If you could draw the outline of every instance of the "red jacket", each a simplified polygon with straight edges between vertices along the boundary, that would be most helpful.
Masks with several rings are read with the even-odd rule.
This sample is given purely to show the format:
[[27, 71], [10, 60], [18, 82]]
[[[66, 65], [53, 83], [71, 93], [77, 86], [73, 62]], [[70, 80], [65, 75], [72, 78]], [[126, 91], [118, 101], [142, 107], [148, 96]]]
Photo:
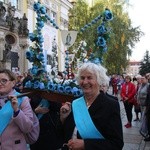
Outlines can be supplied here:
[[[121, 94], [120, 94], [123, 101], [125, 101], [125, 97], [129, 98], [126, 100], [131, 103], [134, 103], [134, 97], [136, 93], [136, 89], [134, 84], [131, 82], [127, 82], [123, 83], [121, 90]], [[128, 90], [127, 91], [129, 92], [126, 92], [126, 89], [128, 85]]]

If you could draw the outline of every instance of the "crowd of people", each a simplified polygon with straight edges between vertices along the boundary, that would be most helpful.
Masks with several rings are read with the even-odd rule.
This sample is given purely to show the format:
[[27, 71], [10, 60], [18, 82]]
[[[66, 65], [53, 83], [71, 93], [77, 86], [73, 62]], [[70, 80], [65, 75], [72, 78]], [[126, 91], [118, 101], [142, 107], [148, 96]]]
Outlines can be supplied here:
[[[140, 133], [145, 137], [144, 141], [150, 141], [150, 128], [149, 130], [150, 124], [150, 112], [150, 95], [149, 97], [150, 91], [150, 75], [148, 72], [147, 74], [140, 76], [142, 75], [139, 75], [132, 77], [128, 75], [123, 76], [113, 75], [111, 79], [110, 80], [110, 86], [112, 86], [112, 95], [122, 98], [119, 100], [123, 101], [124, 106], [126, 113], [128, 123], [124, 125], [126, 128], [131, 128], [132, 126], [132, 121], [140, 121], [141, 122], [141, 126]], [[136, 118], [133, 120], [133, 113], [132, 111], [134, 107], [134, 110]]]
[[[77, 82], [83, 92], [83, 96], [75, 99], [71, 102], [67, 102], [63, 103], [59, 102], [46, 100], [41, 96], [32, 95], [31, 97], [24, 96], [20, 98], [16, 95], [20, 95], [27, 81], [32, 79], [31, 73], [28, 73], [24, 76], [19, 73], [16, 74], [8, 69], [0, 69], [0, 122], [0, 149], [5, 150], [26, 150], [30, 147], [30, 150], [40, 150], [41, 146], [45, 150], [100, 150], [122, 150], [124, 145], [122, 124], [120, 110], [120, 100], [123, 102], [127, 118], [127, 124], [124, 125], [127, 129], [132, 127], [133, 116], [132, 111], [133, 107], [136, 114], [134, 121], [141, 121], [141, 124], [145, 123], [147, 127], [146, 129], [145, 141], [150, 141], [150, 96], [149, 75], [140, 76], [139, 74], [134, 80], [129, 75], [121, 76], [113, 75], [111, 81], [107, 74], [107, 70], [101, 65], [99, 65], [89, 62], [82, 64], [78, 71], [76, 78]], [[40, 129], [37, 140], [33, 144], [27, 142], [25, 135], [30, 132], [31, 132], [34, 127], [33, 117], [35, 113], [37, 117]], [[113, 86], [112, 94], [108, 93], [109, 86]], [[62, 75], [59, 71], [58, 78], [64, 79]], [[118, 94], [120, 95], [121, 99], [119, 99]], [[143, 130], [141, 127], [141, 133]]]

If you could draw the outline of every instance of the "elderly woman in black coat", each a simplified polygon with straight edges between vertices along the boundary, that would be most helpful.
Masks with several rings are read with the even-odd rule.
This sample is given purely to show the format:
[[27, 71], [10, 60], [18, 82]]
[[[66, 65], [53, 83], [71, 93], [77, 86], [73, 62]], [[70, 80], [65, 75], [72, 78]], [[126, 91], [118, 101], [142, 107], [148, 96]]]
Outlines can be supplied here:
[[100, 65], [88, 62], [83, 64], [79, 69], [78, 72], [77, 80], [82, 90], [83, 90], [84, 96], [77, 99], [72, 102], [72, 104], [68, 102], [60, 108], [60, 118], [63, 125], [62, 129], [62, 133], [64, 137], [64, 144], [62, 148], [72, 150], [122, 150], [124, 144], [123, 141], [123, 137], [122, 124], [120, 114], [120, 107], [118, 101], [114, 100], [108, 96], [104, 92], [100, 92], [100, 86], [108, 84], [109, 80], [108, 76], [106, 74], [106, 69]]

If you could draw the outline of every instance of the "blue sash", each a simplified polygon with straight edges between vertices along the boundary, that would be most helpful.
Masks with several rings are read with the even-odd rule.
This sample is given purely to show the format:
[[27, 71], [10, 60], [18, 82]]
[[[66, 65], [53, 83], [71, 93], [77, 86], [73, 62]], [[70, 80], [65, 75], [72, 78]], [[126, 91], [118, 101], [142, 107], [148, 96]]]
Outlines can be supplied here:
[[[11, 103], [9, 100], [2, 108], [0, 111], [0, 135], [1, 135], [9, 123], [12, 118], [13, 114], [13, 110], [14, 111], [11, 105]], [[24, 98], [18, 98], [18, 106], [20, 106], [21, 102], [22, 104], [23, 99]], [[14, 94], [16, 95], [19, 93], [17, 92]]]
[[[50, 104], [48, 100], [44, 99], [42, 99], [39, 105], [41, 105], [41, 107], [48, 108], [49, 108]], [[37, 115], [38, 119], [41, 119], [43, 115], [43, 113], [42, 115], [41, 113]]]
[[98, 131], [93, 122], [88, 111], [84, 98], [85, 97], [82, 97], [77, 99], [72, 102], [72, 106], [74, 118], [77, 129], [78, 130], [80, 134], [83, 139], [104, 139], [104, 138], [100, 132]]

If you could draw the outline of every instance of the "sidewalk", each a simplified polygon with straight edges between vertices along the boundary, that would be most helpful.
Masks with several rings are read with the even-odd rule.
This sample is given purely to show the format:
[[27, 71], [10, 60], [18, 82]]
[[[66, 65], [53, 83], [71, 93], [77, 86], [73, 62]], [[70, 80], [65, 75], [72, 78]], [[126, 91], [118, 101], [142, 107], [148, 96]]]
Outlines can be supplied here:
[[[132, 121], [132, 127], [130, 128], [126, 128], [123, 126], [127, 123], [127, 119], [123, 103], [124, 102], [120, 101], [120, 95], [118, 96], [120, 107], [121, 115], [123, 130], [124, 145], [123, 150], [150, 150], [150, 142], [145, 142], [143, 139], [145, 138], [139, 133], [140, 123], [141, 125], [140, 121], [136, 121]], [[112, 88], [110, 87], [108, 91], [109, 94], [112, 94]], [[133, 108], [133, 120], [135, 119], [135, 113]]]
[[[146, 142], [142, 139], [145, 139], [140, 135], [139, 130], [140, 125], [140, 121], [132, 121], [132, 127], [127, 129], [127, 128], [124, 127], [124, 126], [127, 122], [126, 114], [124, 108], [123, 103], [122, 101], [118, 102], [120, 103], [121, 115], [123, 128], [124, 144], [123, 150], [150, 150], [150, 142]], [[134, 110], [133, 108], [133, 119], [135, 119], [135, 115]]]

